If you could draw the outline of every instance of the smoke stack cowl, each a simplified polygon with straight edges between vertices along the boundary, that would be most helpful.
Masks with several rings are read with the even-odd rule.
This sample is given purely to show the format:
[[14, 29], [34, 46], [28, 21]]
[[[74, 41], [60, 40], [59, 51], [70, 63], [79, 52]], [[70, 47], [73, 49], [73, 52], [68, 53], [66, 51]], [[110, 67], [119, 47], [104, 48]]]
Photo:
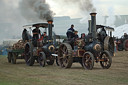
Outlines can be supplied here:
[[91, 16], [96, 16], [97, 13], [90, 13]]
[[48, 24], [52, 24], [53, 22], [53, 20], [47, 20]]

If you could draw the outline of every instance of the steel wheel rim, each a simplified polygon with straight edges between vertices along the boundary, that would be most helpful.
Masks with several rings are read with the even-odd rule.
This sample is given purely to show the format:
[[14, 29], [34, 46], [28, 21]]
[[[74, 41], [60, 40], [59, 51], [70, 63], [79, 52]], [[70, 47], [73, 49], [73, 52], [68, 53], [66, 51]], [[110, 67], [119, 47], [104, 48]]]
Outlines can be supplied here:
[[90, 55], [89, 54], [85, 54], [87, 55], [84, 55], [84, 59], [83, 57], [84, 63], [83, 63], [85, 67], [86, 65], [87, 70], [88, 69], [93, 66], [92, 63], [93, 61]]
[[[68, 51], [66, 46], [64, 44], [61, 48], [60, 54], [61, 52], [62, 55], [60, 57], [60, 62], [63, 68], [64, 67], [67, 65], [69, 57], [68, 59]], [[63, 48], [63, 49], [62, 50], [62, 48]]]
[[103, 66], [106, 67], [111, 63], [109, 63], [110, 61], [106, 54], [104, 54], [103, 53], [102, 58], [104, 61], [102, 61]]

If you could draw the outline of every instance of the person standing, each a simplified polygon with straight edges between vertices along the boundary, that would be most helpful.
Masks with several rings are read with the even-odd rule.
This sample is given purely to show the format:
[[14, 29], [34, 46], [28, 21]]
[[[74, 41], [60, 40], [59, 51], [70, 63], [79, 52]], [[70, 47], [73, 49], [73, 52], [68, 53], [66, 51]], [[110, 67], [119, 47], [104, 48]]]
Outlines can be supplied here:
[[68, 29], [66, 35], [67, 33], [67, 37], [70, 39], [74, 37], [74, 33], [75, 29], [74, 31], [74, 25], [72, 23], [71, 28]]
[[39, 27], [35, 27], [37, 28], [33, 29], [32, 34], [33, 32], [33, 44], [36, 48], [38, 45], [37, 46], [38, 43], [37, 42], [39, 38], [40, 35], [41, 37], [41, 33]]
[[22, 33], [22, 38], [24, 42], [29, 40], [33, 38], [32, 37], [25, 28]]
[[32, 33], [33, 31], [33, 39], [35, 40], [39, 39], [39, 37], [41, 34], [39, 27], [35, 27], [37, 28], [33, 29]]
[[27, 40], [29, 40], [28, 33], [26, 29], [24, 29], [22, 33], [22, 38], [24, 42]]
[[82, 33], [81, 35], [81, 39], [85, 39], [86, 36], [85, 33]]
[[43, 35], [45, 37], [47, 37], [47, 33], [45, 31]]
[[124, 33], [124, 39], [127, 39], [128, 37], [127, 33]]

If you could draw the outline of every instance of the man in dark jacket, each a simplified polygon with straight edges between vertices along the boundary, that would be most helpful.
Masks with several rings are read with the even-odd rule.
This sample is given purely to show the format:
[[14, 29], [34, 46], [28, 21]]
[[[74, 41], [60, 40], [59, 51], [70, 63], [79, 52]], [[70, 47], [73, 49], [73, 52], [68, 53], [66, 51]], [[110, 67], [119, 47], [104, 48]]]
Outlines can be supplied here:
[[124, 39], [128, 39], [128, 37], [127, 33], [124, 33]]
[[75, 29], [74, 31], [74, 25], [71, 25], [71, 28], [68, 29], [66, 35], [67, 33], [67, 37], [70, 39], [74, 37], [74, 33]]
[[37, 39], [35, 40], [39, 39], [39, 37], [41, 34], [39, 27], [35, 27], [37, 28], [33, 29], [32, 33], [33, 31], [33, 39]]
[[32, 36], [30, 35], [26, 29], [24, 29], [22, 33], [22, 38], [24, 42], [27, 40], [33, 39], [32, 38]]
[[37, 40], [40, 38], [38, 37], [42, 35], [41, 34], [39, 27], [35, 27], [37, 28], [33, 29], [32, 33], [33, 31], [33, 44], [36, 48], [37, 44]]

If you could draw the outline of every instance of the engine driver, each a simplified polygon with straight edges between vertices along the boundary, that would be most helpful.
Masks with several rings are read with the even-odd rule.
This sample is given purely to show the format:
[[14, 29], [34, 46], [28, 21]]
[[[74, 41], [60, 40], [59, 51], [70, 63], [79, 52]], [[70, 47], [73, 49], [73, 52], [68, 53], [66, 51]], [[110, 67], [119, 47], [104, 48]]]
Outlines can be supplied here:
[[68, 29], [66, 34], [67, 34], [68, 39], [70, 39], [74, 37], [74, 33], [75, 29], [74, 31], [74, 25], [72, 23], [71, 28]]

